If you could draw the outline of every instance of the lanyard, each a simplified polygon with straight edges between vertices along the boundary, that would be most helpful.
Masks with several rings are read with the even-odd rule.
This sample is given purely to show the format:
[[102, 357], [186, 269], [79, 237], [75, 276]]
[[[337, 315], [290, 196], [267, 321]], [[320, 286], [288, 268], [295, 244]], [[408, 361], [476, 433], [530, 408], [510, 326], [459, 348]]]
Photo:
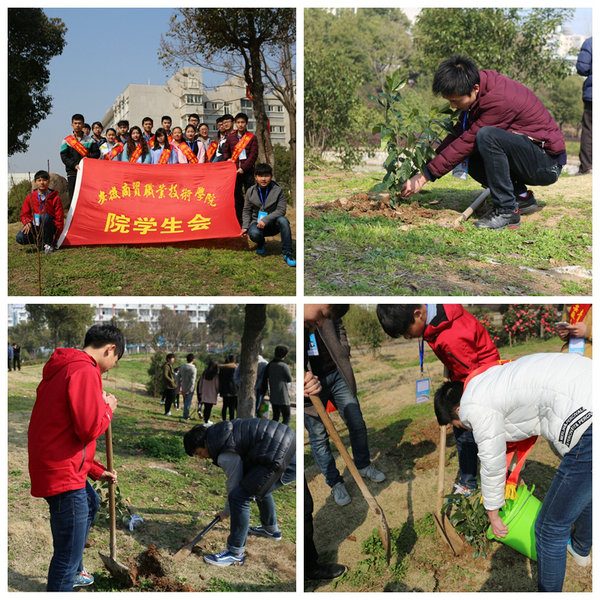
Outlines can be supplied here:
[[44, 203], [46, 196], [47, 198], [47, 194], [42, 197], [38, 189], [37, 191], [36, 189], [38, 198], [39, 206], [39, 212], [42, 213], [43, 211], [43, 201]]
[[258, 191], [262, 207], [264, 209], [266, 201], [267, 198], [270, 190], [270, 185], [263, 189], [266, 191], [263, 199], [263, 190], [259, 184], [258, 187]]
[[469, 110], [466, 110], [463, 119], [463, 132], [466, 131], [467, 118], [468, 116]]
[[420, 363], [421, 375], [425, 374], [424, 373], [424, 338], [420, 338], [419, 343], [418, 341], [419, 347], [419, 359]]

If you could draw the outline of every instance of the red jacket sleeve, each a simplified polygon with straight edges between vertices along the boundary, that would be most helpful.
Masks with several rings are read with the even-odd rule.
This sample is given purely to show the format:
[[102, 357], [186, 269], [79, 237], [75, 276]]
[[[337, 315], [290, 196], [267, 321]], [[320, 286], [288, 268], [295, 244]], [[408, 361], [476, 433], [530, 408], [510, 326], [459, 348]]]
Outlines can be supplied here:
[[34, 220], [32, 208], [32, 198], [33, 194], [31, 192], [26, 198], [22, 206], [20, 217], [21, 221], [24, 225], [33, 221]]
[[56, 239], [60, 236], [64, 227], [64, 211], [60, 197], [57, 192], [52, 195], [52, 202], [50, 206], [48, 206], [48, 212], [51, 216], [55, 226], [56, 230]]
[[112, 419], [112, 411], [102, 396], [102, 387], [99, 372], [95, 367], [78, 369], [70, 374], [67, 386], [67, 397], [75, 434], [84, 445], [96, 440], [108, 427]]
[[101, 463], [97, 461], [93, 461], [92, 465], [88, 473], [88, 474], [94, 481], [98, 479], [103, 473], [107, 468]]

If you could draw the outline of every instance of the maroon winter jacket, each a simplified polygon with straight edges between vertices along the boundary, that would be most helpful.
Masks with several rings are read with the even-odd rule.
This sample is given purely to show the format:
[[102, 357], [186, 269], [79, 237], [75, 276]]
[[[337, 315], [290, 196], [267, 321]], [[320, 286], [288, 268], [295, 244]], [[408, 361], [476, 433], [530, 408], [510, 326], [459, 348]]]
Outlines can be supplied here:
[[423, 336], [436, 355], [449, 370], [451, 381], [464, 381], [472, 371], [486, 364], [499, 361], [499, 353], [492, 341], [487, 331], [477, 319], [460, 305], [456, 304], [437, 304], [437, 315], [426, 328]]
[[31, 494], [36, 497], [47, 497], [67, 491], [85, 488], [88, 473], [95, 480], [104, 472], [105, 467], [94, 459], [96, 440], [108, 427], [112, 418], [112, 411], [102, 396], [101, 370], [95, 360], [86, 352], [71, 348], [60, 348], [55, 350], [43, 369], [43, 378], [37, 389], [37, 395], [28, 430], [29, 469], [31, 482]]
[[[253, 172], [254, 166], [258, 156], [258, 142], [256, 137], [254, 134], [245, 148], [246, 154], [246, 159], [238, 159], [236, 162], [236, 167], [243, 169], [244, 173]], [[223, 149], [223, 156], [224, 160], [229, 160], [231, 157], [239, 139], [237, 132], [233, 132], [226, 139]]]
[[40, 211], [38, 195], [37, 190], [33, 190], [26, 198], [22, 206], [20, 218], [23, 225], [34, 221], [34, 214], [42, 214], [46, 213], [50, 215], [56, 228], [55, 238], [58, 239], [64, 227], [64, 212], [60, 197], [58, 192], [50, 189]]
[[455, 134], [448, 135], [436, 150], [437, 156], [430, 161], [426, 167], [433, 179], [443, 176], [476, 150], [476, 135], [480, 128], [490, 126], [527, 136], [543, 147], [549, 155], [557, 157], [566, 151], [565, 143], [560, 129], [543, 104], [532, 91], [520, 83], [492, 70], [481, 70], [480, 75], [480, 88], [476, 99], [468, 111], [466, 128], [463, 132], [464, 111], [460, 116], [455, 127]]

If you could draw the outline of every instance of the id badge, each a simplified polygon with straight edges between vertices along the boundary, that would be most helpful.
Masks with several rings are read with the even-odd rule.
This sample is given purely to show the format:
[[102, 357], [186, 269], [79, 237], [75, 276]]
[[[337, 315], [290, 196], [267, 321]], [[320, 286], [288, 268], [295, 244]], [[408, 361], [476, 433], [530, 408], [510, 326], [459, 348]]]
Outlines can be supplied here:
[[308, 356], [319, 356], [319, 353], [316, 340], [316, 337], [314, 333], [310, 333], [312, 334], [309, 334], [309, 339]]
[[34, 214], [34, 222], [36, 227], [39, 227], [40, 223], [40, 214]]
[[240, 159], [238, 160], [245, 160], [247, 157], [246, 153], [246, 149], [244, 149], [240, 154], [238, 158]]
[[430, 397], [430, 378], [424, 378], [416, 381], [415, 392], [416, 390], [416, 403], [418, 404], [423, 403], [429, 401]]
[[569, 343], [568, 352], [570, 353], [579, 354], [583, 355], [585, 348], [585, 338], [581, 337], [573, 337], [569, 339]]
[[453, 176], [462, 180], [467, 180], [468, 170], [468, 157], [453, 169], [452, 174]]
[[258, 213], [258, 216], [257, 221], [263, 220], [264, 218], [268, 216], [268, 213], [265, 211], [260, 210]]

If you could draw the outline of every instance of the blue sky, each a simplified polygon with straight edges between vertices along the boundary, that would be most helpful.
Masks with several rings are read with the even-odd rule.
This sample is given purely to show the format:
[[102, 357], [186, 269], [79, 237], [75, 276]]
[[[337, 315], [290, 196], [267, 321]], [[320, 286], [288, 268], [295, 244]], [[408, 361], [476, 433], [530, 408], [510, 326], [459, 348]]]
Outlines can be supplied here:
[[[53, 98], [53, 111], [32, 133], [29, 152], [14, 155], [9, 160], [9, 172], [33, 172], [46, 166], [49, 159], [51, 171], [65, 174], [59, 155], [60, 140], [70, 131], [70, 116], [76, 112], [82, 112], [89, 123], [102, 118], [115, 99], [130, 83], [163, 85], [174, 71], [167, 71], [158, 61], [157, 54], [160, 38], [168, 29], [169, 18], [175, 8], [111, 8], [103, 9], [45, 8], [47, 16], [61, 18], [68, 28], [66, 45], [61, 56], [56, 57], [50, 62], [51, 77], [49, 92]], [[573, 33], [589, 34], [591, 27], [591, 9], [577, 9], [572, 23]], [[204, 71], [204, 85], [216, 85], [225, 78], [221, 75], [214, 75]]]

